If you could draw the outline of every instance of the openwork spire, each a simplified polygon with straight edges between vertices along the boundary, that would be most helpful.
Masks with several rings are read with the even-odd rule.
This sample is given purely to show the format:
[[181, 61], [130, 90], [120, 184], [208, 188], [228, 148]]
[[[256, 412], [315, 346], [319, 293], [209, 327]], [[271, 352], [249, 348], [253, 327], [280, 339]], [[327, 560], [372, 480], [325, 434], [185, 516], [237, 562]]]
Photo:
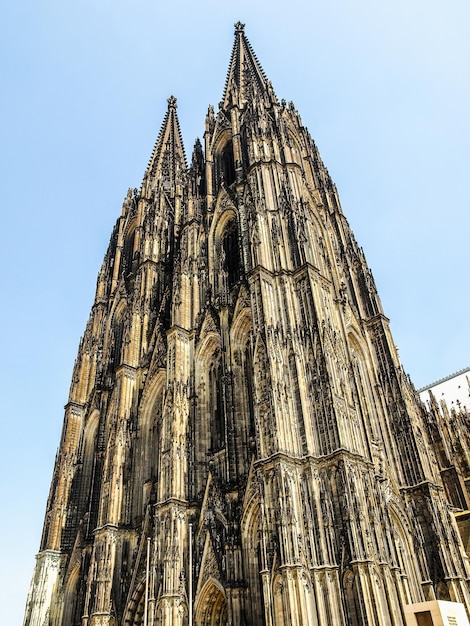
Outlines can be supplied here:
[[235, 39], [225, 86], [223, 101], [223, 107], [228, 108], [232, 105], [237, 105], [241, 107], [247, 102], [251, 100], [255, 94], [265, 94], [274, 96], [271, 85], [266, 76], [245, 34], [244, 29], [245, 25], [239, 21], [235, 25]]
[[159, 183], [166, 189], [173, 188], [180, 180], [187, 168], [184, 148], [177, 113], [177, 102], [175, 96], [170, 96], [167, 101], [168, 107], [165, 117], [146, 171], [146, 178], [150, 181], [152, 185]]

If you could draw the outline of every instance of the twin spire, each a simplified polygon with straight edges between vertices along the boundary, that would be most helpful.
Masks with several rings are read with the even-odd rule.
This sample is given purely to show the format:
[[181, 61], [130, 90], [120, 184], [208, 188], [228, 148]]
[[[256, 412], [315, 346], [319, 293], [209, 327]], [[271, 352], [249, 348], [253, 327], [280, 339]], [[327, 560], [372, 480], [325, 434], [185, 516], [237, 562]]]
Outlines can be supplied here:
[[187, 168], [185, 153], [177, 113], [177, 102], [175, 96], [170, 96], [167, 101], [168, 103], [168, 108], [150, 160], [147, 169], [146, 178], [153, 182], [159, 181], [163, 188], [168, 190], [174, 187], [180, 180]]
[[[226, 110], [234, 105], [242, 108], [244, 104], [251, 101], [255, 92], [262, 93], [274, 96], [271, 85], [266, 76], [244, 32], [244, 24], [238, 21], [235, 25], [235, 39], [233, 47], [221, 106]], [[147, 169], [146, 179], [154, 182], [159, 181], [165, 188], [173, 188], [182, 174], [187, 169], [185, 153], [176, 108], [176, 97], [172, 96], [168, 100], [168, 108]]]
[[235, 39], [226, 80], [224, 95], [222, 103], [224, 109], [228, 109], [232, 105], [238, 105], [241, 109], [244, 104], [252, 99], [254, 91], [265, 93], [271, 91], [271, 86], [245, 34], [244, 29], [245, 25], [238, 21], [235, 25]]

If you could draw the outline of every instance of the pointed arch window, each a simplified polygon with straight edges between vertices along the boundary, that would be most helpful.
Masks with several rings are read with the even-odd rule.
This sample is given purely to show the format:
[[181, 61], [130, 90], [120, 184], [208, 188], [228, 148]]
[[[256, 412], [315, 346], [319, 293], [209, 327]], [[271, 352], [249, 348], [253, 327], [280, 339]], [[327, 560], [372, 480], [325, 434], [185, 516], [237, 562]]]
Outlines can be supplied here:
[[232, 220], [228, 225], [224, 232], [221, 243], [222, 251], [223, 268], [227, 275], [228, 288], [232, 289], [235, 284], [239, 281], [241, 273], [240, 262], [240, 252], [238, 238], [238, 228], [235, 220]]
[[120, 364], [122, 359], [123, 336], [124, 332], [124, 321], [122, 318], [117, 320], [113, 323], [112, 334], [112, 341], [111, 356], [110, 361], [113, 365], [115, 370]]
[[244, 380], [246, 388], [246, 392], [249, 424], [248, 422], [248, 434], [250, 438], [255, 438], [255, 424], [254, 405], [255, 401], [254, 390], [254, 368], [251, 347], [250, 342], [247, 340], [244, 353], [244, 361], [243, 365], [244, 371]]
[[126, 320], [126, 307], [121, 305], [117, 310], [112, 321], [109, 331], [108, 344], [109, 355], [108, 366], [110, 372], [116, 370], [121, 364], [123, 360], [125, 328]]
[[210, 412], [212, 417], [211, 424], [211, 447], [212, 451], [217, 451], [224, 447], [225, 443], [225, 421], [223, 399], [222, 370], [221, 359], [211, 364], [209, 371], [209, 400]]
[[219, 169], [220, 183], [228, 187], [236, 181], [235, 168], [234, 158], [233, 151], [233, 146], [231, 141], [229, 141], [222, 150], [219, 157]]
[[[198, 349], [196, 360], [196, 389], [197, 399], [194, 409], [194, 457], [195, 467], [193, 487], [196, 493], [202, 494], [205, 488], [210, 464], [213, 470], [220, 476], [224, 476], [225, 420], [225, 398], [223, 388], [223, 368], [221, 360], [221, 338], [215, 331], [211, 330]], [[200, 461], [206, 459], [206, 463]], [[208, 325], [212, 325], [211, 321]]]
[[133, 269], [134, 252], [135, 240], [135, 228], [132, 231], [128, 233], [125, 239], [122, 254], [122, 261], [121, 266], [122, 272], [125, 277], [132, 273]]

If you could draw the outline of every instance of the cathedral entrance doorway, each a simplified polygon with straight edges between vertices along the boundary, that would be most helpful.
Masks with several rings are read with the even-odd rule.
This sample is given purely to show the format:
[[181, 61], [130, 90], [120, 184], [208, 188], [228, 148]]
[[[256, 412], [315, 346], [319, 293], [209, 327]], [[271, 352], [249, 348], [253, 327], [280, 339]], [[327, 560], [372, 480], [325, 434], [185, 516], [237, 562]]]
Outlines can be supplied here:
[[205, 584], [203, 588], [199, 599], [196, 604], [195, 611], [195, 626], [225, 626], [227, 623], [227, 604], [225, 594], [222, 587], [213, 579], [209, 579]]

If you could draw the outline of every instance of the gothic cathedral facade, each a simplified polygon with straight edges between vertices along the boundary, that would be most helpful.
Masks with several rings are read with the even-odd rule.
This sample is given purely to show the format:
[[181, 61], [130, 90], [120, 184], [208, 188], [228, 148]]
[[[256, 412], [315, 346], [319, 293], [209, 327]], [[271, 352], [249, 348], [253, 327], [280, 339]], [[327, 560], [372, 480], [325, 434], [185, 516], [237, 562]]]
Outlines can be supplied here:
[[[342, 211], [337, 190], [293, 104], [278, 100], [253, 51], [242, 24], [238, 24], [223, 98], [216, 113], [210, 106], [205, 122], [204, 147], [197, 140], [189, 167], [186, 162], [174, 98], [169, 98], [167, 112], [141, 187], [128, 193], [98, 276], [95, 300], [76, 359], [40, 546], [26, 609], [25, 626], [403, 626], [405, 605], [435, 599], [458, 601], [470, 608], [468, 560], [428, 434], [424, 407], [403, 370], [367, 263]], [[451, 485], [466, 510], [468, 496], [457, 477]]]

